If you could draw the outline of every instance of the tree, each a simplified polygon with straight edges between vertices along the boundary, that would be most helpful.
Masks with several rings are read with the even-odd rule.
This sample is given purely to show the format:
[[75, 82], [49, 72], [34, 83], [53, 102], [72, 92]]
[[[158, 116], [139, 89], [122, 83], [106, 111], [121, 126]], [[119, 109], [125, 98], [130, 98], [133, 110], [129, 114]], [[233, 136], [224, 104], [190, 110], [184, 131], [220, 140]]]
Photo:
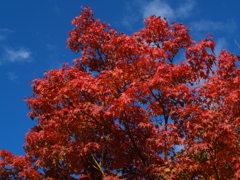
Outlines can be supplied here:
[[50, 180], [63, 179], [154, 179], [217, 179], [240, 179], [240, 149], [239, 145], [240, 109], [240, 70], [236, 63], [240, 58], [223, 49], [218, 57], [214, 52], [215, 43], [210, 36], [199, 42], [193, 41], [186, 26], [180, 23], [169, 24], [166, 19], [153, 16], [145, 19], [145, 27], [131, 36], [118, 32], [100, 20], [94, 18], [92, 10], [86, 6], [72, 22], [75, 27], [69, 34], [68, 47], [76, 53], [81, 53], [81, 57], [74, 60], [73, 66], [65, 63], [61, 69], [46, 72], [43, 78], [32, 80], [33, 96], [26, 99], [30, 110], [29, 116], [39, 123], [27, 133], [24, 148], [27, 156], [15, 156], [6, 150], [0, 150], [0, 176], [4, 179], [46, 179]]

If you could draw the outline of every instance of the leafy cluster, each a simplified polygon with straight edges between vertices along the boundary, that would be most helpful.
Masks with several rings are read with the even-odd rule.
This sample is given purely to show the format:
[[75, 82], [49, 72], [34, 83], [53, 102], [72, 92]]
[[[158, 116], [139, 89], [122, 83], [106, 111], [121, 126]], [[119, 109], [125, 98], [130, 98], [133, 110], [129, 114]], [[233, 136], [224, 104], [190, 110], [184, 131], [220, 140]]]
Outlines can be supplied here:
[[45, 73], [43, 79], [35, 79], [32, 84], [33, 88], [33, 96], [26, 99], [31, 110], [29, 116], [39, 122], [26, 136], [25, 147], [26, 156], [14, 156], [6, 150], [0, 150], [0, 176], [4, 179], [46, 179], [51, 180], [70, 179], [110, 179], [144, 179], [148, 180], [161, 179], [167, 180], [206, 179], [240, 179], [240, 147], [239, 143], [240, 129], [240, 70], [237, 65], [238, 57], [223, 49], [218, 57], [214, 52], [215, 43], [210, 36], [197, 43], [189, 36], [189, 30], [185, 25], [178, 23], [169, 24], [166, 19], [153, 16], [145, 19], [145, 27], [131, 36], [118, 32], [100, 20], [94, 18], [92, 10], [86, 6], [81, 13], [72, 22], [75, 27], [69, 34], [68, 47], [76, 53], [81, 53], [81, 57], [74, 60], [73, 67], [65, 63], [61, 69], [51, 70]]

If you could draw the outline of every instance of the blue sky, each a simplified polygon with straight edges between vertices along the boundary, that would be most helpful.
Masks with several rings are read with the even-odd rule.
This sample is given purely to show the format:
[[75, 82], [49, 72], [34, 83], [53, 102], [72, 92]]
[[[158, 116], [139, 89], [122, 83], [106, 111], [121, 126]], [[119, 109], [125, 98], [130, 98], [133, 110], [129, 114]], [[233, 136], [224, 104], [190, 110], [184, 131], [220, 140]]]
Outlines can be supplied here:
[[226, 49], [235, 54], [240, 54], [240, 50], [234, 41], [235, 38], [240, 44], [240, 36], [239, 32], [240, 28], [239, 10], [240, 2], [233, 0], [198, 0], [135, 0], [129, 1], [125, 0], [104, 0], [100, 1], [96, 0], [44, 0], [40, 1], [34, 0], [24, 0], [22, 1], [10, 0], [0, 2], [0, 80], [1, 84], [0, 103], [0, 149], [7, 149], [16, 154], [24, 154], [22, 147], [24, 143], [24, 137], [29, 128], [33, 127], [36, 123], [26, 116], [29, 111], [25, 102], [23, 101], [24, 97], [31, 96], [33, 88], [27, 83], [35, 78], [33, 77], [42, 77], [44, 71], [61, 68], [62, 63], [67, 62], [71, 63], [73, 59], [81, 55], [75, 54], [66, 48], [67, 33], [72, 29], [71, 20], [81, 12], [80, 6], [90, 6], [94, 11], [95, 17], [103, 20], [119, 31], [127, 34], [131, 34], [143, 27], [143, 19], [151, 15], [155, 15], [163, 17], [167, 17], [170, 22], [181, 22], [191, 27], [191, 34], [195, 40], [201, 40], [209, 32], [217, 43], [216, 49], [216, 53], [219, 53], [221, 49]]

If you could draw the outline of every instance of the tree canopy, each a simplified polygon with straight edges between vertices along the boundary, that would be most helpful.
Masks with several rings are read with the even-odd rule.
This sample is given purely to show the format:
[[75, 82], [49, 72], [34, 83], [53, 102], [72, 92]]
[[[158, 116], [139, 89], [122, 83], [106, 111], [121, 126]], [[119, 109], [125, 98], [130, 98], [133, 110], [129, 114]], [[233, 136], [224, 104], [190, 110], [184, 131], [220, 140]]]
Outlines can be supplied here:
[[144, 19], [145, 27], [131, 35], [120, 33], [109, 25], [94, 17], [93, 12], [90, 8], [84, 7], [79, 16], [73, 19], [74, 29], [69, 32], [68, 47], [76, 53], [80, 53], [80, 57], [74, 60], [72, 66], [65, 62], [61, 69], [56, 69], [45, 72], [43, 78], [32, 80], [33, 95], [26, 99], [30, 110], [29, 116], [39, 122], [26, 135], [24, 147], [26, 156], [14, 155], [6, 150], [0, 150], [0, 178], [5, 179], [45, 179], [50, 180], [93, 179], [139, 179], [154, 180], [161, 179], [165, 180], [208, 179], [240, 179], [240, 127], [240, 70], [238, 66], [239, 57], [225, 50], [221, 51], [219, 55], [214, 54], [215, 41], [209, 36], [199, 42], [193, 41], [188, 28], [184, 24], [175, 22], [170, 25], [166, 19], [154, 16]]

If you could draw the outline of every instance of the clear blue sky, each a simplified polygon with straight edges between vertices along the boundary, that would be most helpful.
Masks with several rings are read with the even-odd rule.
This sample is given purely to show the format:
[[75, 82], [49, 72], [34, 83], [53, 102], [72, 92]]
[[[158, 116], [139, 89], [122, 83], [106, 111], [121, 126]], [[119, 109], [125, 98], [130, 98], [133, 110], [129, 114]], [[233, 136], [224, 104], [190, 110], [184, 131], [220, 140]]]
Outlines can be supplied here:
[[217, 43], [216, 52], [218, 52], [222, 49], [226, 49], [235, 54], [240, 54], [240, 50], [234, 42], [235, 38], [240, 44], [240, 23], [239, 14], [240, 1], [232, 0], [184, 0], [134, 0], [130, 1], [124, 0], [67, 0], [24, 0], [20, 1], [12, 0], [2, 0], [0, 3], [0, 80], [1, 84], [0, 103], [0, 149], [7, 149], [16, 154], [24, 154], [22, 147], [24, 143], [24, 136], [36, 123], [26, 116], [29, 111], [26, 104], [23, 100], [25, 96], [31, 96], [32, 90], [28, 82], [33, 80], [34, 76], [41, 77], [44, 71], [60, 68], [63, 62], [67, 62], [71, 63], [73, 59], [79, 56], [75, 54], [66, 48], [67, 33], [72, 29], [71, 20], [81, 12], [80, 6], [90, 6], [94, 11], [96, 17], [110, 24], [114, 28], [127, 34], [133, 33], [143, 27], [143, 19], [153, 14], [159, 16], [166, 17], [172, 22], [176, 21], [191, 26], [191, 35], [197, 40], [204, 38], [206, 33], [211, 33]]

